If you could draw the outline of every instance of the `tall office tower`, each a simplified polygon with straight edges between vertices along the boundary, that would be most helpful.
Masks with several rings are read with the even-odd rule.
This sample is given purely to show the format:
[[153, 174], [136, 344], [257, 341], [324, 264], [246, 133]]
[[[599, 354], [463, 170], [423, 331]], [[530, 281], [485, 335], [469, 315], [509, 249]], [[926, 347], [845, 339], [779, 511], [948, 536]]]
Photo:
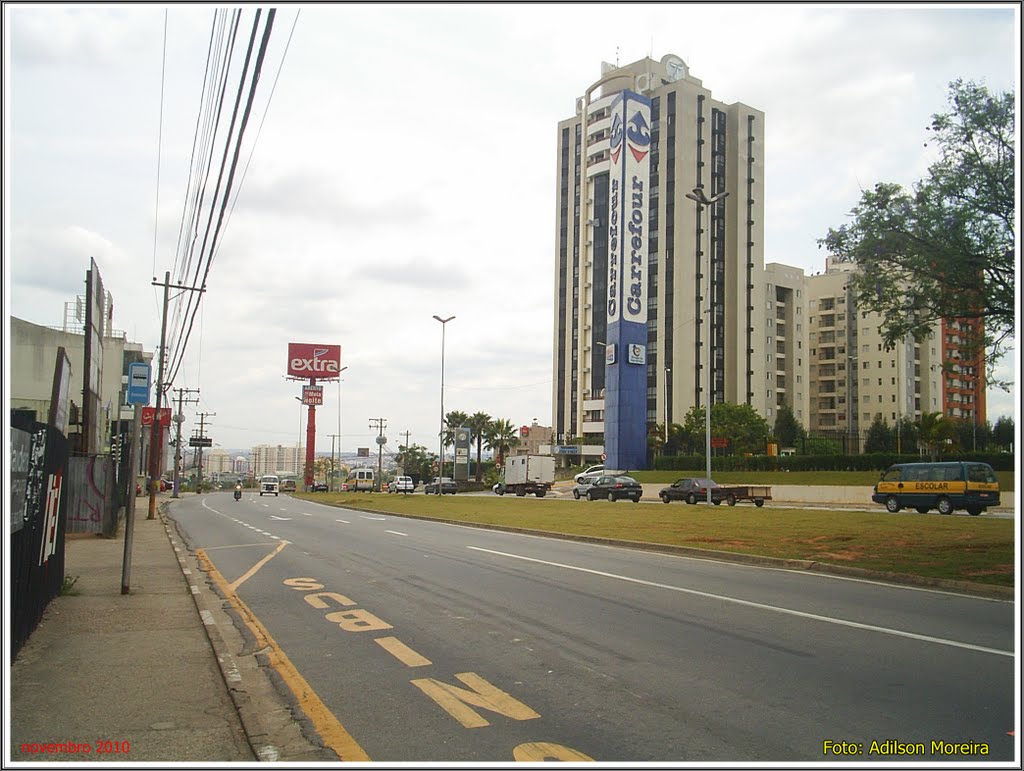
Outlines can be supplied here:
[[[668, 55], [658, 61], [648, 58], [620, 67], [602, 64], [602, 76], [578, 98], [574, 116], [558, 123], [557, 156], [553, 392], [553, 429], [558, 443], [575, 437], [607, 441], [606, 408], [621, 410], [610, 421], [634, 420], [616, 404], [606, 403], [606, 388], [627, 386], [607, 378], [613, 367], [642, 366], [640, 418], [648, 430], [656, 423], [680, 423], [691, 406], [707, 404], [705, 354], [710, 353], [711, 391], [715, 402], [748, 403], [766, 418], [776, 399], [766, 377], [775, 377], [775, 363], [767, 361], [766, 308], [763, 285], [764, 113], [745, 105], [718, 103], [678, 56]], [[643, 302], [633, 320], [646, 326], [646, 346], [629, 345], [627, 350], [607, 350], [619, 319], [609, 301], [618, 291], [620, 299]], [[643, 212], [615, 208], [639, 205], [636, 197], [615, 189], [621, 153], [638, 162], [643, 151]], [[634, 222], [638, 214], [643, 220], [642, 264], [621, 263], [634, 251], [616, 228]], [[634, 102], [644, 105], [644, 117], [626, 126], [627, 148], [620, 144], [620, 106]], [[706, 207], [687, 197], [697, 187], [708, 201], [725, 192], [728, 196]], [[627, 141], [631, 136], [650, 139], [642, 148]], [[706, 285], [709, 253], [712, 265], [710, 294]]]

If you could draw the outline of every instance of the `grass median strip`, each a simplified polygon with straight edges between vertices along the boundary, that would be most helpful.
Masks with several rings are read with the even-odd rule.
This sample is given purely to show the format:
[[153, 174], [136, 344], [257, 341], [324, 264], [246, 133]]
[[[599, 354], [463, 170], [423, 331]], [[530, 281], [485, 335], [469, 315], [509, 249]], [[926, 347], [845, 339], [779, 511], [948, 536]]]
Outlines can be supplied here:
[[919, 515], [804, 509], [670, 505], [524, 499], [477, 496], [397, 496], [343, 493], [309, 495], [309, 500], [385, 512], [570, 535], [681, 546], [786, 559], [805, 560], [939, 579], [1011, 586], [1015, 585], [1014, 520], [957, 516]]

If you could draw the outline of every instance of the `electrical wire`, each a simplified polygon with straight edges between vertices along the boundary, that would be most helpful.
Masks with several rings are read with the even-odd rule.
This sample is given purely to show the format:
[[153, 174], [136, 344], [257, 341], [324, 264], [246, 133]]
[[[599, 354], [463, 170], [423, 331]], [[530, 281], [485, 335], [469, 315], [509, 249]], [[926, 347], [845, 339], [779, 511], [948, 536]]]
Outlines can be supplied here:
[[[192, 281], [192, 287], [200, 290], [205, 287], [225, 222], [225, 212], [234, 184], [242, 142], [250, 117], [273, 26], [273, 21], [276, 11], [272, 8], [268, 14], [248, 89], [248, 93], [240, 122], [238, 117], [257, 35], [262, 9], [257, 10], [247, 49], [216, 183], [211, 200], [211, 207]], [[180, 369], [201, 300], [197, 292], [188, 292], [189, 296], [184, 313], [188, 320], [188, 327], [176, 335], [179, 342], [175, 347], [175, 356], [171, 370], [172, 379]], [[231, 147], [232, 136], [234, 139], [234, 150], [225, 180], [225, 172]], [[195, 255], [194, 247], [199, 235], [196, 231], [190, 254]], [[200, 206], [205, 199], [207, 183], [204, 183]], [[219, 209], [215, 228], [212, 223], [219, 202]], [[223, 99], [218, 109], [217, 124], [219, 124]], [[191, 268], [193, 261], [191, 257], [186, 264]], [[234, 130], [238, 122], [237, 134]]]
[[[254, 67], [248, 95], [237, 134], [235, 136], [235, 126], [255, 43], [262, 9], [257, 10], [247, 49], [228, 133], [229, 142], [232, 135], [237, 137], [226, 182], [224, 176], [229, 150], [226, 144], [213, 196], [214, 207], [219, 197], [221, 202], [217, 224], [211, 238], [210, 229], [213, 222], [212, 211], [207, 223], [200, 254], [208, 254], [201, 284], [197, 282], [202, 262], [197, 263], [193, 287], [204, 288], [212, 264], [213, 252], [223, 224], [224, 216], [237, 167], [242, 140], [249, 118], [272, 27], [275, 9], [270, 9], [261, 44]], [[202, 297], [197, 297], [182, 343], [180, 351], [176, 351], [176, 358], [172, 376], [176, 375], [183, 358], [180, 353], [187, 345]], [[193, 298], [189, 296], [189, 307]], [[221, 197], [222, 183], [224, 192]]]

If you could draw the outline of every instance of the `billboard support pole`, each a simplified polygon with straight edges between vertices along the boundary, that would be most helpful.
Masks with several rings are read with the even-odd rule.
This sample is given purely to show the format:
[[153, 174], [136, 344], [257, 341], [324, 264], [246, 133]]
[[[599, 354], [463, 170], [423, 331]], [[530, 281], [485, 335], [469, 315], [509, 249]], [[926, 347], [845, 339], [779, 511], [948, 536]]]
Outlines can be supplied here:
[[[313, 482], [315, 447], [315, 434], [316, 430], [315, 415], [315, 404], [308, 404], [307, 432], [304, 477], [304, 483], [307, 492], [312, 489]], [[311, 388], [316, 385], [316, 378], [309, 378]]]

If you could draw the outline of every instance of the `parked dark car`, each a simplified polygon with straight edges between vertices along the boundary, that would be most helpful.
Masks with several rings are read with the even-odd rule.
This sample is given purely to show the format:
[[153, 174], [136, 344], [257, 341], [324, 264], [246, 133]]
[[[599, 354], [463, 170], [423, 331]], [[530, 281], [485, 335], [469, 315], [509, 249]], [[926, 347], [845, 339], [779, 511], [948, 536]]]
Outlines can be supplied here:
[[634, 478], [624, 475], [608, 475], [598, 477], [586, 492], [587, 499], [591, 501], [604, 498], [610, 501], [614, 501], [624, 497], [638, 503], [642, 495], [642, 487]]
[[328, 484], [324, 482], [314, 483], [312, 487], [312, 492], [328, 492], [329, 488]]
[[715, 481], [704, 478], [682, 478], [660, 491], [659, 496], [663, 502], [667, 503], [672, 500], [683, 500], [692, 505], [700, 501], [706, 501], [709, 487], [711, 492], [711, 502], [717, 506], [725, 498], [725, 492]]
[[[441, 478], [441, 494], [457, 494], [457, 485], [451, 478]], [[436, 477], [432, 482], [425, 484], [424, 490], [426, 494], [437, 494], [438, 488], [438, 481]]]

